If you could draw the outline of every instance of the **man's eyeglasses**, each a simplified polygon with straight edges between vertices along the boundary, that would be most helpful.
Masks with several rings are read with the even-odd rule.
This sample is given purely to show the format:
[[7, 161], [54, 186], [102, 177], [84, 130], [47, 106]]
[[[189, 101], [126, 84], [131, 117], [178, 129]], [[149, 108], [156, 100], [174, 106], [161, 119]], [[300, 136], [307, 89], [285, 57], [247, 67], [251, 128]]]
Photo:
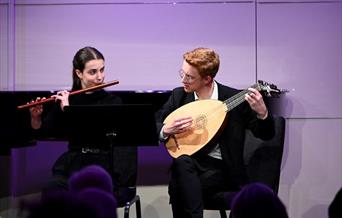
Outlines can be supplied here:
[[179, 73], [180, 78], [186, 82], [192, 83], [195, 79], [196, 78], [192, 76], [187, 74], [182, 70], [182, 69], [178, 71]]

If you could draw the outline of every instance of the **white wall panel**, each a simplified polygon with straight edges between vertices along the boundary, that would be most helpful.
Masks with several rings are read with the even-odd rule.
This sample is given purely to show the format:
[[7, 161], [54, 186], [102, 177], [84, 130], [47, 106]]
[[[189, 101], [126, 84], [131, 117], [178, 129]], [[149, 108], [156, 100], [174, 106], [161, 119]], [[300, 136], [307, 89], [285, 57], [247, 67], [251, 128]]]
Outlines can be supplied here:
[[340, 3], [314, 3], [310, 4], [258, 4], [258, 77], [273, 81], [281, 87], [291, 90], [286, 95], [288, 101], [283, 106], [286, 117], [342, 117], [342, 100], [341, 96], [342, 90], [342, 4]]
[[7, 89], [8, 75], [8, 24], [8, 5], [6, 4], [0, 4], [0, 91], [5, 90]]
[[289, 213], [289, 217], [298, 218], [327, 218], [327, 209], [338, 189], [342, 187], [342, 119], [291, 119], [287, 120], [286, 131], [285, 148], [283, 157], [282, 170], [280, 182], [280, 196], [288, 207]]
[[68, 87], [71, 82], [71, 60], [77, 49], [87, 45], [95, 46], [103, 52], [106, 58], [106, 70], [108, 79], [118, 79], [120, 84], [113, 88], [122, 90], [133, 89], [170, 89], [180, 84], [179, 77], [177, 73], [182, 61], [182, 55], [185, 51], [200, 46], [215, 48], [221, 56], [222, 64], [218, 79], [223, 82], [238, 86], [246, 86], [253, 82], [255, 65], [254, 38], [254, 4], [246, 4], [193, 4], [171, 5], [157, 4], [139, 5], [79, 5], [17, 6], [17, 90], [58, 89]]

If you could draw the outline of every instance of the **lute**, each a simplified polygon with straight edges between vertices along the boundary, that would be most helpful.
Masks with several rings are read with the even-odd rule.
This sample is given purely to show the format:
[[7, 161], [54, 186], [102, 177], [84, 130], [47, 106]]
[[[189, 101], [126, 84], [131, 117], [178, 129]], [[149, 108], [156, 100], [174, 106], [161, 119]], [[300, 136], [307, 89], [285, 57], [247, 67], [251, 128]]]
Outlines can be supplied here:
[[[195, 153], [201, 149], [211, 141], [217, 133], [223, 124], [229, 112], [246, 100], [244, 95], [250, 92], [247, 88], [224, 101], [214, 100], [211, 99], [195, 101], [182, 106], [168, 115], [164, 121], [164, 124], [171, 122], [175, 119], [188, 116], [190, 115], [193, 119], [192, 126], [185, 132], [170, 136], [165, 145], [169, 153], [172, 157], [176, 158], [184, 154], [191, 155]], [[251, 87], [256, 89], [263, 94], [268, 97], [280, 94], [280, 90], [274, 85], [260, 80]]]

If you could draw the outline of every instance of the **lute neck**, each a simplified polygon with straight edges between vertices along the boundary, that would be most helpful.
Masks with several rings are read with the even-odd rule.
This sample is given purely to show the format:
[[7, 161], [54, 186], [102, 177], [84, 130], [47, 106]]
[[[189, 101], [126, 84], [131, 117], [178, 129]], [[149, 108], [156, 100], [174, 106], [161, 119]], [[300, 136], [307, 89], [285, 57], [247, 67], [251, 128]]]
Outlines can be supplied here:
[[[245, 101], [245, 94], [250, 94], [248, 93], [252, 92], [247, 89], [244, 90], [231, 97], [224, 101], [224, 102], [227, 106], [227, 112], [231, 111], [233, 109]], [[259, 84], [255, 84], [250, 88], [254, 88], [260, 91], [260, 89]]]

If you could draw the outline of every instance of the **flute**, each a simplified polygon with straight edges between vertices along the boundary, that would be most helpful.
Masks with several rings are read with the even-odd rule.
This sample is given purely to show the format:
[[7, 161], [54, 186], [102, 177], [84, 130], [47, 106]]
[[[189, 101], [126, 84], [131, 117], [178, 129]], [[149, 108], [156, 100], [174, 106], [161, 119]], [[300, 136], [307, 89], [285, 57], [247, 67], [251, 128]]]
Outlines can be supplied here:
[[[69, 95], [73, 95], [82, 93], [90, 91], [92, 91], [103, 88], [110, 86], [115, 85], [119, 83], [119, 81], [115, 80], [107, 83], [106, 83], [95, 86], [82, 89], [70, 92]], [[50, 98], [43, 99], [39, 101], [37, 101], [30, 103], [18, 106], [17, 105], [17, 109], [21, 109], [28, 108], [55, 100], [55, 97], [48, 97]]]

